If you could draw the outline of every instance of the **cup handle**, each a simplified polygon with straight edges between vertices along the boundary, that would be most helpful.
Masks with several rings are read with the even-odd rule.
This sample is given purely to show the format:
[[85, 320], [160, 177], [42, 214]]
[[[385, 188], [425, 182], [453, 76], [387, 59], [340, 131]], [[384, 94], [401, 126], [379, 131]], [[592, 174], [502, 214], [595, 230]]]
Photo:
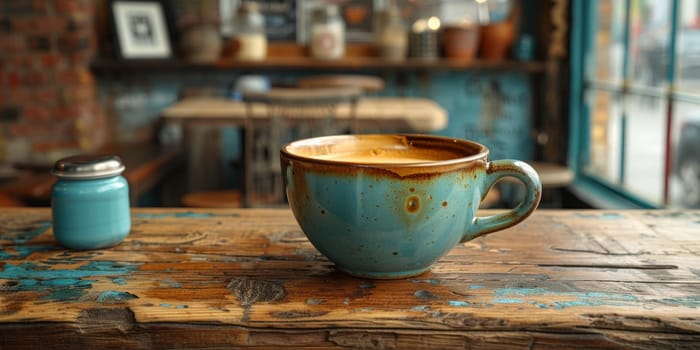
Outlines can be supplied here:
[[524, 162], [515, 160], [509, 160], [507, 159], [488, 162], [486, 168], [486, 177], [482, 189], [482, 193], [487, 193], [498, 180], [504, 177], [514, 177], [524, 184], [526, 191], [526, 195], [522, 202], [512, 209], [506, 212], [484, 217], [475, 216], [472, 223], [461, 239], [461, 243], [468, 241], [477, 237], [513, 226], [519, 223], [529, 216], [535, 210], [539, 203], [541, 198], [542, 188], [538, 174], [531, 166]]

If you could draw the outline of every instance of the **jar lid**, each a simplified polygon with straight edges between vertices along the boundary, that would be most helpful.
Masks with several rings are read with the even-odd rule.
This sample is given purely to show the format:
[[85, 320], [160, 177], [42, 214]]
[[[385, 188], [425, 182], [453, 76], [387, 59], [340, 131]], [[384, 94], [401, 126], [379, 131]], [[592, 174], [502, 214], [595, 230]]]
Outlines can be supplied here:
[[115, 155], [78, 155], [61, 159], [56, 162], [52, 170], [52, 174], [63, 179], [95, 179], [109, 177], [119, 175], [124, 171], [125, 167], [120, 158]]
[[328, 4], [321, 7], [317, 7], [312, 10], [312, 17], [321, 20], [327, 20], [339, 16], [340, 11], [336, 5], [332, 4]]
[[260, 4], [255, 2], [243, 2], [238, 8], [238, 12], [241, 13], [259, 12], [260, 10]]

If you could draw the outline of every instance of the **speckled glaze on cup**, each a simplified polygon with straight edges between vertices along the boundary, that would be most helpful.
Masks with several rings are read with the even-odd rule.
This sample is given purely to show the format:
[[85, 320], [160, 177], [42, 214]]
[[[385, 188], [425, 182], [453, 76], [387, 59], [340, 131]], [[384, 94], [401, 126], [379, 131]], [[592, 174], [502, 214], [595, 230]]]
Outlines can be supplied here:
[[[295, 141], [281, 148], [281, 162], [288, 202], [301, 228], [313, 245], [334, 263], [339, 270], [358, 277], [386, 279], [411, 277], [429, 270], [432, 265], [460, 242], [465, 242], [482, 235], [510, 227], [522, 221], [536, 209], [541, 196], [541, 186], [537, 173], [526, 163], [514, 160], [487, 161], [488, 149], [483, 145], [466, 140], [426, 135], [338, 135]], [[481, 217], [475, 216], [480, 203], [494, 183], [506, 176], [516, 177], [526, 187], [526, 196], [516, 208], [496, 215]], [[367, 162], [343, 156], [356, 153], [369, 154], [384, 154], [388, 152], [401, 156], [415, 154], [422, 156], [439, 155], [442, 160], [409, 163]]]

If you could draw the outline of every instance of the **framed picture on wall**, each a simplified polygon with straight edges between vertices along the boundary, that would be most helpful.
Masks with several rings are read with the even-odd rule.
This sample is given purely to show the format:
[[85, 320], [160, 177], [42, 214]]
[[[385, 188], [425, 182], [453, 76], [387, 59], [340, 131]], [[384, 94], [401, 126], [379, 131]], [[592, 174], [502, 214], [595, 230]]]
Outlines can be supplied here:
[[219, 5], [221, 18], [221, 32], [224, 37], [231, 37], [234, 33], [233, 24], [235, 12], [242, 2], [255, 2], [259, 4], [261, 12], [265, 19], [266, 34], [269, 41], [297, 41], [297, 24], [298, 9], [297, 0], [219, 0]]
[[373, 0], [349, 0], [341, 3], [341, 14], [346, 26], [346, 40], [353, 42], [369, 42], [373, 40], [373, 25], [375, 9]]
[[174, 56], [171, 38], [171, 22], [166, 2], [162, 0], [110, 0], [108, 4], [112, 29], [114, 33], [116, 50], [119, 57], [125, 59], [159, 59], [170, 58]]

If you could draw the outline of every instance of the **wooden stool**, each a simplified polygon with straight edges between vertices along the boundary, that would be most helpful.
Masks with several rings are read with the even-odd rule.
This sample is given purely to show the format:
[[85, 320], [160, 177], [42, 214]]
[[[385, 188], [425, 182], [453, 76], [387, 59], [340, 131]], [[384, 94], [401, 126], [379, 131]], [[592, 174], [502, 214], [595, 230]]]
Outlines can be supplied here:
[[353, 87], [358, 88], [367, 93], [377, 92], [383, 90], [385, 86], [384, 80], [378, 77], [366, 75], [345, 75], [342, 74], [338, 75], [319, 75], [304, 77], [298, 81], [298, 86], [301, 88], [313, 88], [346, 87]]
[[535, 169], [539, 176], [543, 188], [558, 188], [570, 185], [574, 179], [574, 174], [572, 170], [566, 166], [554, 163], [540, 162], [534, 162], [530, 165]]
[[227, 190], [223, 191], [209, 191], [195, 192], [187, 194], [182, 197], [182, 202], [184, 206], [202, 208], [238, 208], [242, 207], [241, 192], [236, 190]]
[[[279, 151], [286, 143], [296, 139], [353, 132], [355, 129], [356, 105], [363, 92], [359, 87], [342, 87], [310, 88], [272, 88], [265, 92], [248, 91], [244, 92], [242, 98], [246, 105], [247, 116], [244, 133], [243, 154], [243, 178], [244, 182], [243, 203], [244, 207], [269, 207], [286, 206], [285, 191], [283, 187], [283, 175], [280, 168]], [[338, 118], [337, 112], [340, 106], [350, 107], [350, 113], [347, 118]], [[253, 112], [254, 107], [264, 108], [266, 118], [256, 118]]]

